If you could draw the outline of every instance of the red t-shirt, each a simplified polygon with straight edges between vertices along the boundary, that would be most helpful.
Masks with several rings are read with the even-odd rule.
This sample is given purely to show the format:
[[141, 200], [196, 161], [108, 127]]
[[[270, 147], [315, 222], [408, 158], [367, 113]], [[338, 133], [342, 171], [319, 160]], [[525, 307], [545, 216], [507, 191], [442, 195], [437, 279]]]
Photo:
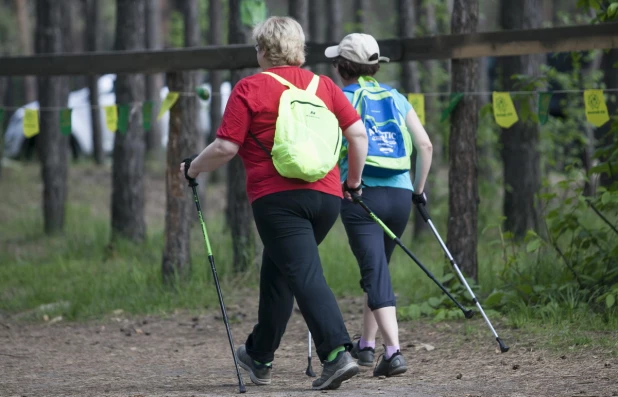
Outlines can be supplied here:
[[[287, 190], [302, 189], [311, 189], [342, 197], [339, 167], [335, 166], [323, 179], [310, 183], [296, 179], [285, 178], [278, 173], [273, 164], [272, 159], [247, 132], [250, 131], [268, 151], [272, 150], [280, 97], [285, 89], [289, 89], [271, 76], [260, 73], [239, 80], [234, 88], [227, 103], [221, 124], [217, 132], [217, 137], [241, 145], [238, 154], [242, 159], [246, 172], [246, 187], [248, 199], [251, 202], [265, 195]], [[335, 115], [343, 131], [361, 118], [338, 86], [327, 76], [321, 76], [316, 94]], [[306, 89], [315, 74], [299, 67], [283, 66], [268, 69], [269, 72], [276, 73], [300, 89]]]

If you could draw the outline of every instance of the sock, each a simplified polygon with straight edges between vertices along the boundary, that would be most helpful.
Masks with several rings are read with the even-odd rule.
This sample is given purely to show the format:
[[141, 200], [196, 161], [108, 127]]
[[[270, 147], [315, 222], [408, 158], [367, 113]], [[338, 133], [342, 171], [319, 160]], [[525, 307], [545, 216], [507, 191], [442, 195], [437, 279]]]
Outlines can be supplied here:
[[361, 336], [359, 343], [359, 349], [361, 350], [367, 347], [369, 347], [373, 349], [375, 349], [375, 340], [371, 341], [368, 341], [363, 338], [363, 336]]
[[272, 364], [272, 362], [264, 363], [259, 362], [255, 360], [253, 360], [254, 363], [258, 365], [260, 365], [271, 366]]
[[385, 355], [385, 357], [388, 361], [392, 356], [392, 355], [399, 351], [400, 347], [398, 346], [386, 346]]
[[345, 351], [345, 347], [343, 346], [341, 346], [337, 348], [330, 352], [327, 358], [328, 363], [329, 362], [332, 361], [336, 358], [338, 353], [342, 351]]

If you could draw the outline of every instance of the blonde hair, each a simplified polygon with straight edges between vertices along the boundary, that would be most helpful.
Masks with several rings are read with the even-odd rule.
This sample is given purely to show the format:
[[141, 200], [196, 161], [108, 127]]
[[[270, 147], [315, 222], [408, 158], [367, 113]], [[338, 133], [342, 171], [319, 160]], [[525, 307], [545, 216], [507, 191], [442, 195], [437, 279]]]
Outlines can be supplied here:
[[284, 65], [299, 66], [305, 63], [305, 35], [301, 26], [297, 21], [289, 17], [281, 17], [273, 16], [257, 26], [253, 29], [253, 38], [258, 45], [259, 49], [265, 51], [264, 57], [274, 66], [280, 66]]

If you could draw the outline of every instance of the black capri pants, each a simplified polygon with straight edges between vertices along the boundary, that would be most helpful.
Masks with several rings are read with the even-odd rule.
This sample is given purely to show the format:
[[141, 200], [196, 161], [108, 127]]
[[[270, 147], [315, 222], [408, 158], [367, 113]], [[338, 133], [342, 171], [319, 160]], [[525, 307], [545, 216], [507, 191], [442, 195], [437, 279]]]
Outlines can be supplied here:
[[[388, 265], [396, 244], [359, 204], [343, 199], [341, 209], [341, 218], [347, 233], [350, 246], [359, 266], [361, 275], [360, 286], [367, 295], [368, 306], [372, 311], [383, 307], [396, 306], [396, 301], [392, 286]], [[374, 213], [397, 237], [401, 237], [405, 229], [411, 210], [412, 190], [389, 187], [367, 187], [362, 190], [362, 200]]]
[[252, 205], [253, 213], [258, 231], [264, 246], [260, 278], [258, 323], [254, 327], [246, 342], [247, 353], [255, 360], [263, 363], [272, 361], [292, 313], [294, 297], [311, 333], [320, 360], [324, 361], [332, 350], [343, 345], [349, 351], [352, 346], [343, 318], [334, 295], [328, 285], [324, 276], [319, 255], [318, 247], [334, 224], [339, 214], [341, 201], [339, 197], [312, 190], [303, 189], [273, 193], [255, 200]]

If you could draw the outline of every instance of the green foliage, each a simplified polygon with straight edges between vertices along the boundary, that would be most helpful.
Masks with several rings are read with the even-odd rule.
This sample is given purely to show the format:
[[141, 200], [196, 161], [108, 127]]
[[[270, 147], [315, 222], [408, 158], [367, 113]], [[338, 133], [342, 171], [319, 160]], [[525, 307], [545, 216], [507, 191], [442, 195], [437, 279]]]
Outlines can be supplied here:
[[589, 22], [593, 23], [604, 22], [618, 20], [618, 0], [577, 0], [577, 7], [580, 9], [591, 9], [595, 12], [595, 17]]

